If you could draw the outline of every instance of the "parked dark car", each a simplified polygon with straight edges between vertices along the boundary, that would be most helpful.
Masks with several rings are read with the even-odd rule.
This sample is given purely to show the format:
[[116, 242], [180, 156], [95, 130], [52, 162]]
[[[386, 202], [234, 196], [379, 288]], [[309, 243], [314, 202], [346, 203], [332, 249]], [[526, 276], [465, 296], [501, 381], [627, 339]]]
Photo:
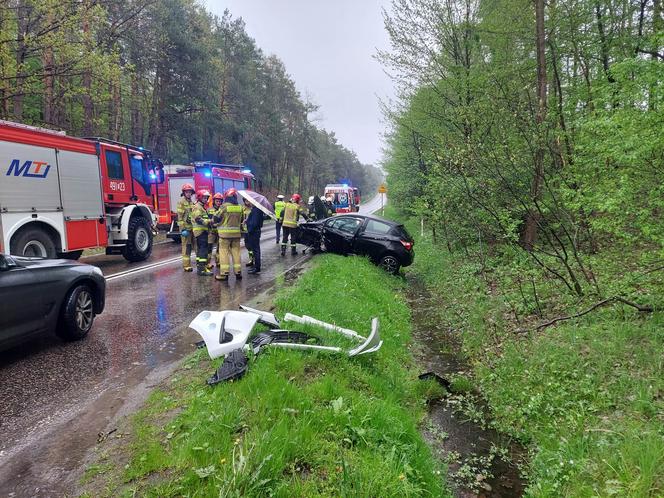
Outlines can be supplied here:
[[105, 280], [100, 269], [90, 265], [69, 260], [25, 258], [0, 254], [0, 349], [5, 349], [38, 334], [54, 332], [65, 341], [83, 339], [91, 329], [95, 316], [103, 311], [105, 303]]
[[317, 250], [323, 250], [343, 255], [354, 254], [367, 256], [375, 263], [390, 273], [396, 274], [401, 267], [409, 266], [414, 261], [413, 240], [403, 225], [374, 215], [344, 214], [319, 221], [300, 224], [299, 242]]

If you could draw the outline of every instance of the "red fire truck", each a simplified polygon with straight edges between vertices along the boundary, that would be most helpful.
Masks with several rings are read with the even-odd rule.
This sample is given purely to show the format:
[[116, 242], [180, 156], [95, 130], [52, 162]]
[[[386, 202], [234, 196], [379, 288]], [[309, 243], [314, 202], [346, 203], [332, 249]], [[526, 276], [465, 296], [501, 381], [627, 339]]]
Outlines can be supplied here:
[[164, 183], [158, 186], [155, 207], [159, 217], [159, 226], [168, 227], [168, 237], [176, 241], [180, 240], [180, 230], [177, 224], [177, 205], [181, 197], [182, 186], [187, 183], [193, 185], [196, 191], [203, 189], [208, 190], [213, 195], [217, 192], [223, 193], [232, 187], [238, 190], [256, 190], [256, 179], [249, 169], [241, 165], [232, 165], [207, 162], [195, 162], [188, 165], [167, 165], [163, 167], [167, 177]]
[[106, 254], [122, 254], [128, 261], [140, 261], [149, 257], [152, 250], [153, 231], [156, 221], [152, 208], [155, 189], [164, 178], [161, 162], [152, 159], [150, 152], [138, 147], [102, 139], [81, 139], [68, 136], [64, 133], [0, 120], [0, 251], [18, 255], [53, 258], [58, 257], [78, 258], [85, 248], [106, 247]]

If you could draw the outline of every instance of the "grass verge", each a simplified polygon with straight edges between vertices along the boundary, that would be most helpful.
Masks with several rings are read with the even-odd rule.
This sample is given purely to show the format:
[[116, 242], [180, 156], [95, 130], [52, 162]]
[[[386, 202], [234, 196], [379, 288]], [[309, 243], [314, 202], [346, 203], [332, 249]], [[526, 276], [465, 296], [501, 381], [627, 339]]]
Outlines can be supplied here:
[[[269, 349], [251, 361], [246, 377], [237, 382], [208, 387], [204, 381], [221, 361], [210, 362], [203, 350], [190, 357], [176, 375], [152, 394], [144, 408], [133, 417], [128, 435], [99, 448], [100, 457], [88, 470], [84, 479], [91, 495], [124, 496], [363, 496], [446, 496], [443, 479], [444, 471], [433, 457], [418, 431], [418, 423], [425, 414], [426, 391], [432, 387], [416, 379], [408, 347], [410, 339], [409, 311], [401, 293], [401, 281], [387, 275], [363, 259], [321, 256], [313, 269], [300, 277], [293, 288], [281, 290], [275, 302], [278, 313], [305, 314], [368, 334], [371, 317], [379, 316], [384, 347], [376, 354], [352, 358], [340, 355]], [[298, 326], [295, 330], [306, 330], [321, 337], [326, 345], [354, 345], [345, 338]]]
[[[540, 320], [535, 311], [554, 317], [574, 304], [581, 309], [588, 303], [574, 303], [541, 275], [535, 275], [531, 283], [538, 288], [529, 298], [524, 295], [521, 278], [531, 285], [516, 255], [504, 252], [490, 255], [481, 266], [461, 252], [451, 252], [433, 243], [429, 236], [420, 237], [418, 224], [412, 223], [411, 230], [417, 238], [415, 265], [409, 269], [426, 283], [440, 298], [439, 319], [461, 333], [464, 352], [472, 365], [476, 382], [490, 406], [496, 427], [528, 445], [533, 454], [527, 472], [529, 479], [528, 495], [540, 497], [664, 497], [664, 314], [660, 311], [650, 314], [638, 314], [630, 308], [618, 306], [599, 310], [583, 317], [537, 332], [521, 333]], [[633, 290], [643, 299], [651, 296], [650, 303], [661, 298], [661, 278], [655, 275], [649, 282], [637, 281]], [[592, 263], [598, 273], [612, 264], [598, 257]], [[623, 290], [634, 281], [635, 275], [627, 270]], [[613, 281], [607, 284], [619, 289], [621, 283]]]

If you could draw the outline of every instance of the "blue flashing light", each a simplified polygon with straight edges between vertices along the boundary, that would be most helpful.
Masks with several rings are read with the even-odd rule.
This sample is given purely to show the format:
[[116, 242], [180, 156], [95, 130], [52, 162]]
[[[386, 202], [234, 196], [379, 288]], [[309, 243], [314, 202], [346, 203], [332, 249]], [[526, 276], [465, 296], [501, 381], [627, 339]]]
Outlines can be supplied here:
[[150, 174], [150, 178], [154, 180], [155, 179], [157, 178], [156, 174], [152, 173]]
[[209, 171], [207, 171], [204, 173], [205, 177], [211, 177], [211, 172]]
[[348, 186], [348, 184], [343, 184], [343, 187], [347, 188]]
[[142, 151], [145, 149], [141, 146], [139, 146], [138, 149]]
[[243, 169], [242, 172], [245, 173], [251, 173], [251, 169], [246, 168], [248, 169]]

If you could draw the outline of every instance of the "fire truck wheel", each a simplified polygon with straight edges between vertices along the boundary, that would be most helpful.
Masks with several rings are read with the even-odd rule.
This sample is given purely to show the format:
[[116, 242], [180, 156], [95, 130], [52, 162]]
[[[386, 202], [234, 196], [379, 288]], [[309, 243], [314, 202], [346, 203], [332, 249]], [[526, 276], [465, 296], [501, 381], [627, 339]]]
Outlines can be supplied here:
[[88, 286], [83, 284], [75, 287], [68, 293], [63, 303], [60, 319], [58, 324], [57, 335], [62, 339], [68, 341], [78, 340], [84, 338], [88, 333], [92, 326], [94, 319], [94, 298], [93, 294]]
[[148, 258], [152, 251], [152, 244], [153, 240], [152, 231], [147, 220], [139, 215], [130, 219], [128, 229], [128, 240], [126, 245], [123, 250], [123, 255], [128, 261], [133, 262], [142, 261]]
[[22, 230], [13, 237], [11, 241], [10, 250], [11, 254], [19, 256], [50, 258], [56, 258], [57, 254], [54, 242], [46, 232], [39, 228], [27, 228]]

